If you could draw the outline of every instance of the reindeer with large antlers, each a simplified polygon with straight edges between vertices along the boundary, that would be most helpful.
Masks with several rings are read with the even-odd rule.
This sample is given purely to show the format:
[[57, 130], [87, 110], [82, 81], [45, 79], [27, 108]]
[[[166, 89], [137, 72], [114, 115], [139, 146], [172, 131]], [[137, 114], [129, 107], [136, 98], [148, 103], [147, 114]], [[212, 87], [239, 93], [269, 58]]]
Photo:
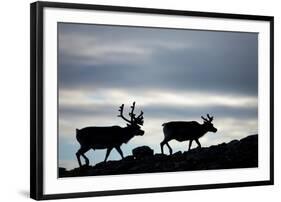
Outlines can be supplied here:
[[76, 138], [80, 144], [80, 148], [76, 154], [80, 168], [82, 165], [80, 157], [81, 155], [85, 159], [86, 165], [89, 165], [89, 159], [84, 154], [91, 149], [107, 149], [104, 161], [105, 163], [112, 149], [115, 148], [123, 159], [123, 153], [120, 147], [124, 143], [126, 143], [135, 136], [140, 135], [144, 135], [144, 131], [140, 129], [143, 124], [143, 111], [137, 117], [134, 113], [135, 107], [135, 103], [134, 101], [131, 107], [131, 112], [129, 113], [130, 119], [128, 119], [123, 115], [124, 105], [123, 103], [119, 109], [120, 114], [117, 116], [120, 117], [128, 123], [126, 127], [115, 126], [103, 127], [87, 127], [80, 129], [76, 129]]
[[166, 144], [169, 149], [170, 154], [172, 154], [172, 149], [168, 143], [169, 141], [174, 139], [180, 142], [189, 140], [189, 149], [187, 150], [190, 150], [193, 140], [195, 140], [198, 145], [199, 148], [201, 148], [201, 143], [200, 145], [199, 138], [200, 138], [208, 132], [217, 132], [217, 130], [213, 125], [212, 123], [213, 119], [208, 113], [206, 118], [202, 116], [200, 117], [205, 121], [201, 124], [195, 121], [186, 122], [182, 121], [174, 122], [170, 122], [162, 124], [163, 128], [164, 136], [164, 140], [160, 143], [162, 155], [163, 153], [163, 146]]

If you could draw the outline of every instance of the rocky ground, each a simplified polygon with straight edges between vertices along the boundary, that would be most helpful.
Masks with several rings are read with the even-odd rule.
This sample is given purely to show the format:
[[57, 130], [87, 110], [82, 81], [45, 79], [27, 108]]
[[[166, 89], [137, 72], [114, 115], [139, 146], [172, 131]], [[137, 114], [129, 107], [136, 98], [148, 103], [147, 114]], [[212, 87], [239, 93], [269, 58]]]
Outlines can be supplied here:
[[75, 168], [71, 170], [67, 170], [64, 168], [59, 168], [59, 177], [91, 176], [104, 175], [126, 174], [141, 173], [163, 172], [182, 171], [204, 170], [217, 169], [242, 168], [258, 167], [258, 135], [251, 135], [240, 140], [234, 140], [228, 143], [224, 143], [206, 148], [197, 149], [193, 149], [187, 152], [177, 152], [171, 155], [156, 154], [147, 146], [136, 148], [132, 156], [128, 156], [123, 159], [124, 160], [103, 162], [99, 163], [94, 166], [84, 166], [80, 168]]

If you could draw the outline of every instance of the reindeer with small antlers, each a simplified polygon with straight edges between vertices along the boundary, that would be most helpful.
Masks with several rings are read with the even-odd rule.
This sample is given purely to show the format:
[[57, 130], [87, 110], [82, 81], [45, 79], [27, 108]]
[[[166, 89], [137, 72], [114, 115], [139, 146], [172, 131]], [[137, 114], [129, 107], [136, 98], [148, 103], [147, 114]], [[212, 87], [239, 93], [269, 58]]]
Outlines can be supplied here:
[[208, 132], [217, 132], [217, 130], [213, 125], [212, 123], [213, 119], [208, 113], [206, 118], [202, 116], [200, 117], [205, 121], [201, 124], [195, 121], [185, 122], [184, 121], [170, 122], [162, 124], [163, 128], [164, 136], [164, 140], [160, 143], [162, 155], [163, 153], [163, 146], [166, 144], [169, 149], [170, 154], [172, 154], [172, 149], [168, 143], [169, 141], [174, 139], [180, 142], [189, 140], [189, 149], [187, 150], [190, 150], [193, 140], [195, 140], [198, 145], [199, 148], [201, 148], [201, 143], [200, 145], [199, 138], [200, 138]]
[[135, 113], [134, 115], [135, 105], [135, 101], [131, 107], [131, 112], [129, 113], [130, 119], [123, 116], [124, 104], [121, 105], [119, 109], [120, 114], [117, 116], [120, 117], [128, 123], [126, 127], [115, 126], [103, 127], [87, 127], [80, 129], [76, 129], [76, 138], [80, 144], [80, 148], [77, 152], [76, 155], [80, 168], [82, 165], [80, 157], [81, 156], [84, 158], [87, 166], [89, 165], [89, 159], [84, 154], [91, 149], [107, 149], [104, 161], [105, 163], [112, 149], [115, 148], [123, 159], [123, 153], [120, 147], [124, 143], [126, 143], [135, 136], [141, 135], [140, 136], [144, 135], [144, 131], [139, 127], [142, 126], [144, 121], [143, 120], [143, 111], [137, 117]]

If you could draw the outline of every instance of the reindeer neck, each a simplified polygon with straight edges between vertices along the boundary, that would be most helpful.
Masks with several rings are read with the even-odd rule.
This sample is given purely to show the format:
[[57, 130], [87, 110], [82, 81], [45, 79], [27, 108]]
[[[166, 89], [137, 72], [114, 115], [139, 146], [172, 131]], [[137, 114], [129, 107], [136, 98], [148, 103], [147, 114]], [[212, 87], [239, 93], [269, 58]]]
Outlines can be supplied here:
[[125, 142], [126, 143], [135, 136], [134, 131], [130, 126], [127, 126], [123, 128], [127, 131], [122, 134], [123, 136], [123, 138]]
[[202, 133], [204, 134], [208, 132], [208, 130], [207, 125], [203, 123], [202, 125], [201, 123], [202, 129]]

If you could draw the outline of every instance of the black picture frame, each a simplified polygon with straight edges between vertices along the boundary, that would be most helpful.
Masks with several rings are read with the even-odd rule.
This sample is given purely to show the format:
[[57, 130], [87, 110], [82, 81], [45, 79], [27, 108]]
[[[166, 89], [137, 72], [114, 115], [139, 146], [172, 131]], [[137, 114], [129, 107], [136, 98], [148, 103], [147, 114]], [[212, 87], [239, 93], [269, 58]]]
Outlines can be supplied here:
[[[48, 2], [36, 2], [31, 4], [30, 11], [30, 45], [31, 49], [30, 56], [31, 67], [30, 74], [30, 129], [30, 197], [37, 200], [56, 199], [112, 195], [131, 194], [161, 192], [182, 191], [191, 190], [220, 188], [237, 187], [268, 185], [273, 185], [274, 181], [274, 95], [274, 17], [270, 16], [247, 15], [223, 13], [203, 12], [176, 10], [145, 8], [110, 6], [68, 3]], [[51, 8], [93, 10], [110, 11], [153, 14], [160, 14], [170, 16], [190, 16], [232, 19], [245, 20], [262, 21], [266, 21], [270, 23], [270, 104], [269, 108], [270, 114], [270, 129], [269, 133], [270, 137], [270, 179], [263, 181], [256, 181], [233, 183], [210, 184], [166, 187], [160, 187], [122, 190], [102, 191], [71, 193], [44, 194], [43, 189], [43, 134], [43, 108], [44, 104], [43, 89], [43, 44], [44, 40], [43, 35], [43, 27], [44, 19], [43, 10], [48, 7]]]

